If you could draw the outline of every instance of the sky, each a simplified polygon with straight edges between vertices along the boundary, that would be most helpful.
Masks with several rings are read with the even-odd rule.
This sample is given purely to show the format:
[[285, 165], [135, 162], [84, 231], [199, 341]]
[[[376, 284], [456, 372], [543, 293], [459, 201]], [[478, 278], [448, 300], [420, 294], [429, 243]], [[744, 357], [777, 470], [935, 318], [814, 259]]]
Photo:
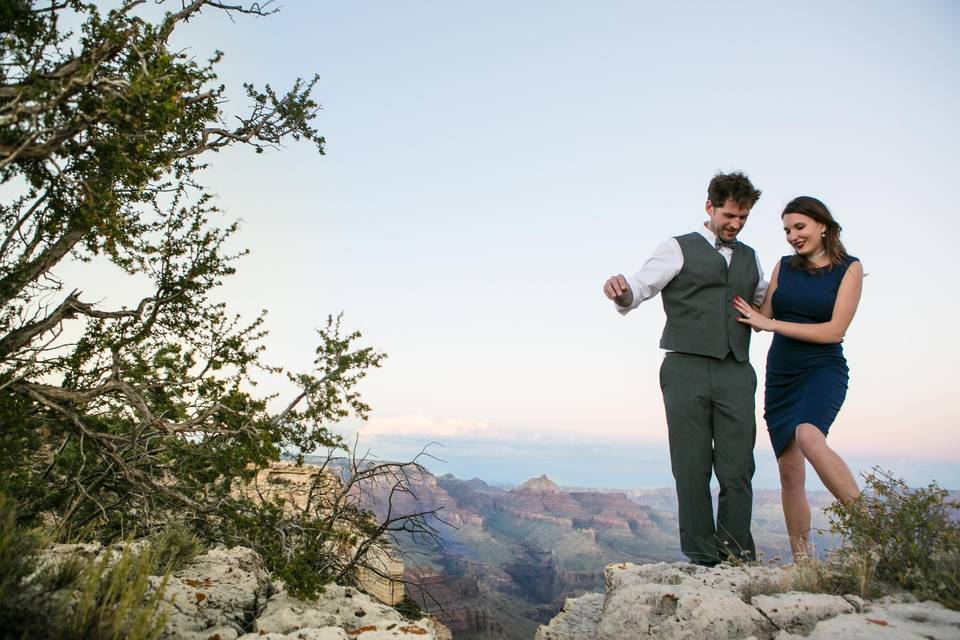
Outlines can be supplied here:
[[[756, 249], [767, 272], [788, 252], [779, 218], [784, 204], [797, 195], [814, 195], [828, 204], [843, 227], [842, 239], [869, 274], [844, 347], [851, 371], [849, 393], [828, 440], [857, 473], [878, 464], [912, 483], [960, 488], [960, 412], [955, 381], [958, 346], [956, 207], [960, 178], [960, 4], [952, 1], [771, 3], [763, 2], [286, 2], [277, 15], [261, 19], [207, 13], [179, 29], [175, 43], [202, 61], [216, 48], [226, 52], [218, 71], [234, 98], [227, 111], [243, 111], [242, 81], [284, 88], [297, 78], [319, 74], [315, 95], [323, 108], [314, 124], [327, 139], [326, 156], [295, 142], [261, 156], [239, 148], [217, 155], [205, 177], [227, 220], [243, 220], [235, 244], [251, 250], [220, 296], [247, 317], [268, 309], [267, 360], [296, 370], [309, 368], [318, 328], [333, 313], [389, 356], [360, 389], [372, 409], [369, 421], [345, 420], [339, 431], [382, 459], [408, 458], [430, 443], [427, 465], [433, 472], [512, 483], [545, 473], [562, 485], [630, 488], [672, 485], [658, 378], [663, 311], [657, 298], [622, 318], [600, 290], [609, 275], [635, 272], [663, 239], [691, 231], [705, 220], [706, 186], [715, 171], [744, 170], [763, 193], [740, 237]], [[755, 335], [750, 358], [759, 375], [756, 487], [778, 487], [776, 465], [762, 418], [762, 381], [770, 334]], [[105, 303], [129, 286], [121, 277], [99, 273]], [[290, 392], [281, 381], [265, 380], [263, 389]], [[809, 487], [821, 488], [811, 470]]]

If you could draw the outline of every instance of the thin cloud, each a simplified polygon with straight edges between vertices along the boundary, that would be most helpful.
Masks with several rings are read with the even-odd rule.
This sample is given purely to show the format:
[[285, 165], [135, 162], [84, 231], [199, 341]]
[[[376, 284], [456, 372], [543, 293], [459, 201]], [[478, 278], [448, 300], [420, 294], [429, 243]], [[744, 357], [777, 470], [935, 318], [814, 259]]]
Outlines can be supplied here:
[[386, 438], [400, 436], [410, 436], [436, 440], [447, 440], [452, 439], [465, 440], [499, 441], [540, 440], [539, 435], [514, 431], [483, 421], [459, 418], [438, 418], [422, 415], [378, 417], [372, 418], [359, 429], [359, 433], [362, 438]]

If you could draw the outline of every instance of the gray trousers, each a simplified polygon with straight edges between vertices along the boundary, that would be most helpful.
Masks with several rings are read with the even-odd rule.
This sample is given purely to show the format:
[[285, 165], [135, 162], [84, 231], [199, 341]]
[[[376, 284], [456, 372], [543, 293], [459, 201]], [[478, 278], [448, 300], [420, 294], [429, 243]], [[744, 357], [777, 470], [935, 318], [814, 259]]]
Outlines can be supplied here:
[[[672, 352], [666, 354], [660, 369], [660, 380], [666, 412], [672, 469], [678, 494], [681, 549], [693, 562], [711, 564], [732, 556], [756, 559], [754, 542], [750, 530], [752, 510], [752, 479], [755, 469], [753, 453], [756, 437], [755, 405], [756, 375], [749, 362], [737, 362], [732, 354], [721, 360], [705, 356]], [[720, 487], [717, 518], [714, 524], [710, 483], [714, 471]]]

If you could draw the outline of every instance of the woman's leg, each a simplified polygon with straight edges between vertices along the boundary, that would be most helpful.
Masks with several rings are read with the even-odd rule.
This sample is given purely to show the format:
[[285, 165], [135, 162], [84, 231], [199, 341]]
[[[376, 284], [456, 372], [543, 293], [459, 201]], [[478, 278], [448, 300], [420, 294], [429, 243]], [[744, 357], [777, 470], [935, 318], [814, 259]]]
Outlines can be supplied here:
[[809, 556], [808, 537], [811, 526], [811, 514], [805, 491], [805, 469], [806, 461], [795, 436], [778, 459], [779, 472], [781, 483], [781, 499], [792, 553], [795, 561]]
[[847, 503], [860, 495], [860, 490], [851, 472], [840, 456], [827, 446], [825, 436], [818, 428], [811, 424], [805, 423], [798, 426], [795, 436], [795, 440], [804, 457], [809, 460], [823, 483], [836, 499], [843, 503]]

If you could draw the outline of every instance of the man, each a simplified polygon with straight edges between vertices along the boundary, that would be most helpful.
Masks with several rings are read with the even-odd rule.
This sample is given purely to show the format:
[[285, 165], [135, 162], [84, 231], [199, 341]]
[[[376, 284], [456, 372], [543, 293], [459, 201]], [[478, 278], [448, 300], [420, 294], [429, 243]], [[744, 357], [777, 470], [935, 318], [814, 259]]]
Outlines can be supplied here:
[[[709, 184], [705, 208], [708, 219], [697, 231], [665, 240], [633, 277], [613, 276], [604, 284], [604, 293], [624, 315], [660, 292], [667, 318], [659, 346], [667, 351], [659, 372], [666, 414], [672, 468], [678, 495], [681, 549], [694, 563], [711, 566], [731, 556], [755, 559], [755, 548], [750, 529], [752, 505], [751, 481], [755, 468], [753, 449], [756, 437], [755, 410], [756, 375], [748, 359], [750, 327], [737, 321], [732, 299], [738, 295], [759, 305], [768, 289], [755, 251], [736, 240], [761, 192], [754, 188], [746, 174], [738, 172], [716, 174]], [[709, 486], [712, 472], [716, 473], [720, 489], [717, 518], [715, 525]]]

